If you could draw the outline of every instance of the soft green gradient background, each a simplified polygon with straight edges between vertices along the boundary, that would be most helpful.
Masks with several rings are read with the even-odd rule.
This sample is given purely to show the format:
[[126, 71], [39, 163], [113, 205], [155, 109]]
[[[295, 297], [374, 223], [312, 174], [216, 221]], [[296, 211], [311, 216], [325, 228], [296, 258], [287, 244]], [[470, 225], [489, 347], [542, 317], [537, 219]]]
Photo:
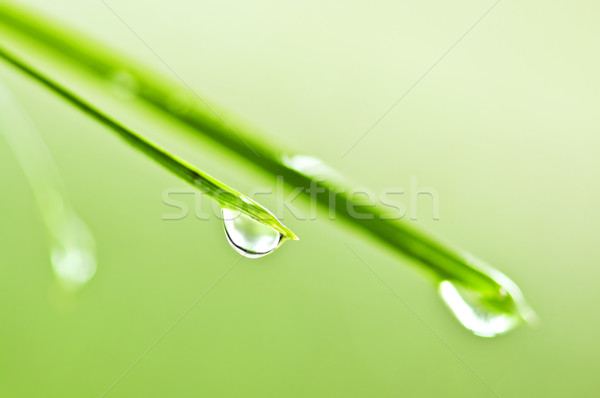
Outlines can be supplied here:
[[[107, 0], [127, 23], [196, 91], [265, 131], [265, 135], [299, 152], [318, 156], [358, 182], [376, 190], [392, 186], [408, 187], [410, 175], [440, 192], [440, 221], [434, 221], [424, 205], [417, 224], [497, 265], [519, 284], [542, 320], [536, 328], [525, 327], [493, 340], [474, 337], [454, 321], [427, 280], [404, 259], [400, 259], [343, 223], [326, 219], [302, 221], [287, 217], [283, 220], [301, 237], [265, 259], [243, 260], [106, 396], [307, 397], [370, 397], [493, 396], [482, 382], [356, 259], [344, 244], [350, 245], [501, 397], [595, 397], [600, 395], [599, 255], [597, 251], [600, 154], [600, 69], [598, 5], [590, 2], [502, 2], [421, 81], [344, 159], [339, 156], [493, 4], [480, 1], [438, 2], [208, 2]], [[0, 397], [99, 397], [239, 256], [227, 246], [219, 220], [163, 222], [160, 215], [172, 211], [160, 202], [163, 189], [184, 185], [116, 139], [112, 133], [2, 63], [0, 75], [33, 118], [56, 159], [75, 205], [97, 236], [99, 268], [97, 274], [78, 296], [67, 296], [58, 289], [51, 274], [45, 232], [29, 186], [6, 142], [0, 139], [1, 226], [0, 231], [0, 299], [3, 318], [0, 330]], [[61, 1], [22, 1], [168, 74], [163, 65], [97, 0]], [[189, 160], [245, 193], [257, 186], [275, 187], [275, 179], [257, 172], [208, 145]], [[308, 213], [307, 202], [297, 201], [298, 207]]]

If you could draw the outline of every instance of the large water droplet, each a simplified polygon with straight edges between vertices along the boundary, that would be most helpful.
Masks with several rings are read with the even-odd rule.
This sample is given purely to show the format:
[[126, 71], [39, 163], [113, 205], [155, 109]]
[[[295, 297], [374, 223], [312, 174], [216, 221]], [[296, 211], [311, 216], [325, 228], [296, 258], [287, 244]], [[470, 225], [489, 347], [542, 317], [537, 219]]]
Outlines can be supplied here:
[[476, 291], [466, 288], [461, 285], [447, 281], [442, 281], [439, 286], [439, 291], [442, 298], [452, 312], [461, 324], [478, 336], [487, 337], [492, 337], [509, 331], [516, 327], [522, 320], [520, 315], [516, 308], [512, 309], [508, 306], [504, 311], [498, 303], [510, 301], [508, 294], [491, 299]]
[[222, 211], [223, 221], [226, 235], [229, 242], [236, 251], [248, 258], [256, 258], [264, 256], [272, 252], [284, 242], [284, 238], [278, 230], [239, 211], [223, 207]]

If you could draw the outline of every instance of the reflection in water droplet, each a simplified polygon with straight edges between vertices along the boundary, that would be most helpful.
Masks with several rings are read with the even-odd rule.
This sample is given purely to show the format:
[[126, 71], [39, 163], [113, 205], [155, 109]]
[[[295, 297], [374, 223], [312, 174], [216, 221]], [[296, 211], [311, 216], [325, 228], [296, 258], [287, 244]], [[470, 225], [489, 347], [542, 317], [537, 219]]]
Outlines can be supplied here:
[[285, 239], [279, 231], [241, 212], [223, 207], [222, 211], [223, 221], [226, 235], [229, 242], [236, 251], [248, 258], [257, 258], [267, 255], [281, 245]]
[[495, 307], [480, 294], [448, 281], [442, 281], [439, 286], [439, 293], [444, 301], [461, 324], [478, 336], [487, 337], [492, 337], [510, 331], [521, 322], [521, 318], [517, 312], [507, 312]]

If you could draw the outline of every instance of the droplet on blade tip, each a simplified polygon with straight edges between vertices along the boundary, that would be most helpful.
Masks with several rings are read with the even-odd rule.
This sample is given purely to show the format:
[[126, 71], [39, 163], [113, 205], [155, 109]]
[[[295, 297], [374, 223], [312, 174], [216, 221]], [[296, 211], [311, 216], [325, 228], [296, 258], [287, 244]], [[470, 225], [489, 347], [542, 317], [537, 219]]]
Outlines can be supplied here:
[[280, 246], [285, 239], [278, 230], [239, 211], [227, 208], [222, 208], [222, 214], [225, 233], [228, 241], [233, 248], [239, 253], [248, 258], [257, 258], [262, 257], [272, 252]]
[[476, 335], [482, 337], [494, 337], [512, 330], [522, 322], [519, 312], [503, 311], [493, 308], [485, 303], [485, 298], [475, 292], [459, 286], [449, 281], [442, 281], [439, 286], [439, 292], [441, 297], [450, 310], [460, 323], [466, 328], [470, 330]]

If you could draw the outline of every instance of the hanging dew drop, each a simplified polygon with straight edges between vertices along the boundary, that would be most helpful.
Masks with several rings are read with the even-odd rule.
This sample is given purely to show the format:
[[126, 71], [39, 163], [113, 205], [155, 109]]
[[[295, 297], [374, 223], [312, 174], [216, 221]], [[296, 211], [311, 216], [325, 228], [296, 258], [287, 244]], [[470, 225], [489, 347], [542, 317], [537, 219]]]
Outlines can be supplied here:
[[227, 208], [222, 208], [222, 214], [225, 232], [228, 241], [235, 250], [244, 256], [250, 258], [258, 258], [269, 254], [281, 245], [285, 239], [278, 230], [239, 211]]
[[492, 337], [509, 331], [513, 329], [521, 323], [522, 319], [518, 311], [514, 310], [507, 306], [507, 309], [502, 309], [502, 306], [498, 305], [509, 298], [506, 292], [500, 292], [500, 296], [494, 299], [488, 298], [477, 292], [450, 281], [442, 281], [439, 286], [439, 292], [442, 299], [460, 323], [476, 335], [483, 337]]

